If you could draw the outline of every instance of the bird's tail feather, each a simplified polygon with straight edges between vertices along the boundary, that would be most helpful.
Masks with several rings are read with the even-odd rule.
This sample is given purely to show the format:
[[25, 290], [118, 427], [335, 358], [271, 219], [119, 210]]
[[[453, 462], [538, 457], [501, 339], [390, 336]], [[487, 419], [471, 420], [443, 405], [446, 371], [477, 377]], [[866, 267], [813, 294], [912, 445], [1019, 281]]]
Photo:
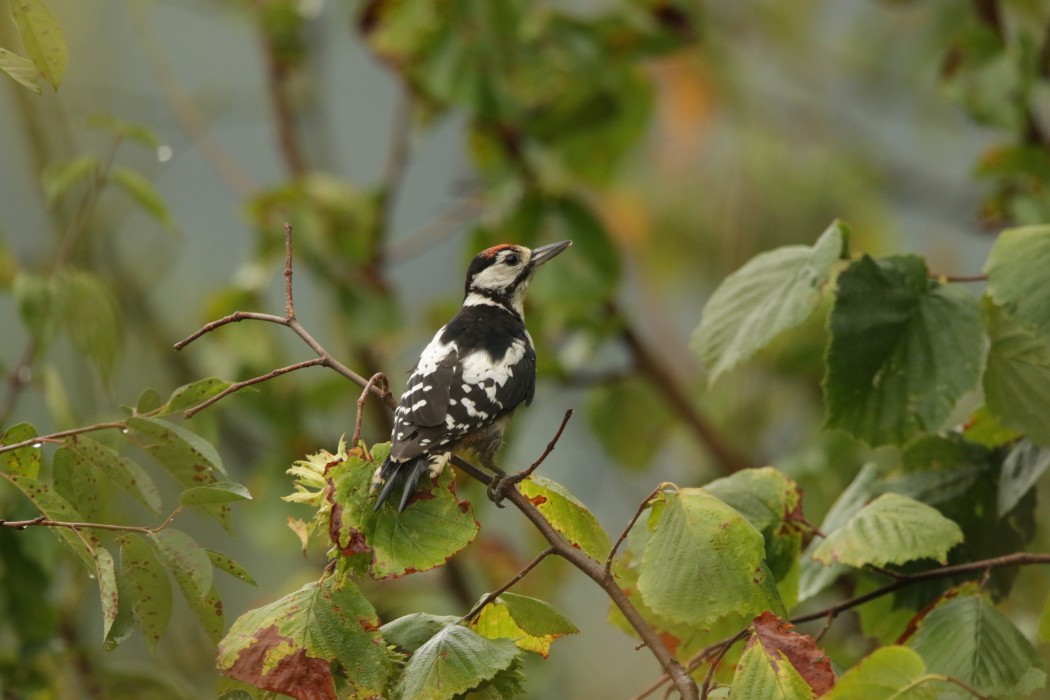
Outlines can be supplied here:
[[402, 462], [393, 460], [388, 457], [381, 466], [379, 478], [383, 485], [373, 510], [378, 511], [384, 501], [396, 490], [401, 489], [401, 497], [398, 508], [399, 513], [405, 510], [411, 497], [415, 492], [422, 475], [429, 470], [429, 461], [425, 455], [421, 455], [412, 459]]

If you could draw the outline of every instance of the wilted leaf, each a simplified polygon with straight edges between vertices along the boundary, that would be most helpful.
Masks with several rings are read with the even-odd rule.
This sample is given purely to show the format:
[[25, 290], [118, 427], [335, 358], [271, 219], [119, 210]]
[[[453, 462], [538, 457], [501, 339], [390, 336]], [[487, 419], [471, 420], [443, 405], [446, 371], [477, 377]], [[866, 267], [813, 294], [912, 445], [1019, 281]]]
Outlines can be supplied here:
[[752, 357], [784, 331], [799, 325], [820, 305], [823, 289], [830, 276], [832, 268], [842, 255], [847, 231], [841, 223], [834, 222], [820, 237], [813, 246], [786, 246], [758, 255], [724, 280], [705, 305], [701, 322], [694, 333], [692, 342], [708, 369], [709, 383], [714, 383], [720, 375]]
[[333, 676], [333, 664], [340, 666], [352, 690], [362, 697], [387, 697], [386, 688], [394, 669], [391, 655], [379, 633], [379, 621], [374, 610], [348, 577], [326, 577], [266, 606], [249, 611], [236, 620], [219, 646], [218, 667], [222, 673], [262, 689], [293, 696], [301, 700], [336, 699], [336, 691]]
[[690, 488], [664, 492], [654, 501], [648, 524], [651, 535], [642, 558], [638, 587], [646, 604], [657, 614], [670, 620], [703, 627], [733, 613], [753, 615], [766, 610], [784, 613], [774, 582], [764, 563], [765, 545], [761, 534], [736, 511], [702, 489]]
[[611, 541], [597, 519], [584, 504], [577, 499], [563, 486], [552, 480], [533, 475], [518, 484], [518, 488], [525, 497], [529, 499], [557, 531], [562, 534], [571, 545], [578, 548], [593, 559], [603, 562], [611, 549]]
[[752, 698], [766, 700], [811, 700], [815, 697], [810, 687], [788, 660], [775, 651], [771, 654], [761, 644], [749, 644], [737, 666], [730, 691], [733, 698]]
[[100, 596], [103, 619], [103, 640], [109, 637], [111, 628], [117, 618], [119, 606], [119, 596], [116, 577], [115, 563], [111, 554], [103, 547], [96, 547], [93, 551], [96, 573]]
[[813, 558], [827, 564], [838, 562], [854, 566], [898, 564], [925, 558], [935, 559], [945, 564], [948, 550], [963, 541], [962, 531], [957, 524], [941, 515], [935, 508], [895, 493], [886, 493], [864, 507], [842, 527], [829, 534], [813, 553]]
[[976, 386], [981, 366], [983, 337], [977, 300], [959, 285], [942, 285], [929, 279], [924, 261], [916, 256], [903, 256], [874, 260], [867, 256], [851, 264], [838, 278], [838, 293], [829, 321], [831, 339], [827, 354], [827, 372], [823, 382], [828, 426], [844, 430], [874, 446], [888, 443], [903, 444], [919, 433], [938, 430], [962, 395]]
[[761, 645], [775, 669], [779, 666], [781, 658], [789, 662], [810, 687], [817, 697], [822, 696], [835, 685], [835, 674], [832, 668], [830, 658], [817, 644], [812, 637], [794, 632], [794, 625], [769, 612], [764, 612], [751, 623], [753, 633], [748, 645]]

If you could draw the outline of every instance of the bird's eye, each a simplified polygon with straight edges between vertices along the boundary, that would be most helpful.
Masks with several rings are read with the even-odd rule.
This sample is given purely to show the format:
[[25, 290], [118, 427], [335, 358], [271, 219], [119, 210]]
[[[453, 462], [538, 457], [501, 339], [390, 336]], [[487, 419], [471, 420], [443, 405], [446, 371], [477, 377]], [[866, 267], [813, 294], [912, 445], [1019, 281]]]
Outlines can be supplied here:
[[515, 253], [510, 253], [505, 256], [504, 261], [506, 265], [511, 266], [516, 266], [520, 261], [519, 256]]

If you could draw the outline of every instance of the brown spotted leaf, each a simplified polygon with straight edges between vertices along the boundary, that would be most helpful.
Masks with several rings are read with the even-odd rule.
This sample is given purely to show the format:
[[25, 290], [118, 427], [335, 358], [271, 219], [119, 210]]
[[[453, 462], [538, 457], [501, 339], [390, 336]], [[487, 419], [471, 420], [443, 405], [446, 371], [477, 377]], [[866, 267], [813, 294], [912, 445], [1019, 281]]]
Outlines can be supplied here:
[[[365, 698], [387, 698], [386, 690], [394, 670], [393, 659], [379, 632], [379, 621], [374, 610], [349, 578], [332, 576], [306, 586], [266, 606], [249, 611], [236, 620], [219, 646], [218, 667], [223, 674], [258, 688], [288, 695], [301, 700], [328, 700], [347, 696]], [[338, 696], [333, 670], [334, 664], [341, 668], [349, 688], [340, 688]]]
[[794, 632], [794, 625], [767, 611], [754, 618], [752, 625], [753, 633], [748, 645], [760, 644], [775, 667], [781, 655], [790, 663], [818, 697], [830, 690], [835, 685], [835, 676], [830, 659], [811, 637]]

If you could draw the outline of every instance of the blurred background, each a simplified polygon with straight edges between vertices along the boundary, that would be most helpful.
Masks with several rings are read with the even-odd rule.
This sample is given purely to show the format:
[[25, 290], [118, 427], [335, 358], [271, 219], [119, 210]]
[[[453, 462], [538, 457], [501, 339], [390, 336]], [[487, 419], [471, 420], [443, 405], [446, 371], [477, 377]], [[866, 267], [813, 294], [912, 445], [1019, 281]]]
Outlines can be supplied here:
[[[541, 381], [533, 407], [518, 413], [501, 464], [523, 469], [538, 456], [570, 407], [576, 413], [541, 473], [563, 484], [590, 506], [614, 538], [657, 482], [699, 485], [744, 466], [774, 464], [802, 484], [806, 516], [816, 523], [871, 453], [845, 436], [821, 432], [822, 317], [710, 387], [689, 343], [706, 299], [724, 277], [759, 252], [790, 243], [810, 244], [836, 218], [850, 225], [852, 251], [918, 253], [941, 274], [978, 274], [996, 232], [1006, 225], [1050, 220], [1047, 61], [1046, 1], [800, 0], [793, 2], [365, 2], [325, 0], [49, 0], [69, 43], [70, 66], [62, 88], [38, 96], [0, 75], [0, 367], [9, 381], [0, 392], [0, 428], [27, 420], [44, 432], [110, 419], [149, 386], [163, 394], [203, 376], [242, 380], [312, 356], [289, 331], [265, 324], [228, 325], [176, 353], [171, 346], [206, 322], [238, 309], [283, 313], [283, 222], [294, 225], [296, 307], [300, 320], [331, 353], [365, 376], [384, 370], [397, 394], [419, 351], [460, 302], [465, 264], [480, 248], [505, 240], [532, 245], [571, 237], [577, 244], [534, 282], [527, 319], [540, 353]], [[303, 553], [286, 519], [311, 517], [310, 509], [286, 503], [289, 464], [352, 433], [359, 389], [332, 373], [311, 367], [230, 397], [188, 422], [215, 443], [233, 479], [249, 485], [255, 500], [235, 507], [235, 536], [203, 520], [184, 525], [197, 539], [243, 563], [260, 585], [218, 579], [228, 621], [318, 578], [325, 561], [323, 542]], [[104, 653], [95, 585], [66, 571], [47, 532], [12, 533], [48, 575], [50, 612], [34, 645], [15, 641], [0, 619], [0, 662], [11, 697], [41, 697], [17, 689], [50, 686], [59, 697], [78, 697], [91, 687], [143, 697], [207, 697], [215, 691], [214, 647], [189, 615], [179, 615], [153, 654], [138, 638]], [[588, 579], [548, 559], [516, 589], [558, 604], [582, 630], [525, 669], [531, 698], [626, 697], [659, 677], [652, 656], [607, 623], [607, 602]], [[517, 512], [493, 508], [474, 484], [461, 484], [483, 527], [478, 539], [450, 568], [366, 587], [383, 620], [414, 611], [462, 615], [481, 594], [507, 580], [543, 547]], [[16, 278], [84, 270], [95, 280], [98, 352], [86, 354], [62, 334], [42, 348], [22, 321]], [[845, 617], [826, 639], [840, 663], [852, 663], [868, 647]], [[1041, 573], [1024, 571], [1019, 605], [1041, 606], [1047, 582]], [[365, 440], [386, 441], [390, 415], [376, 403], [366, 411]], [[11, 517], [25, 504], [0, 483], [0, 516]], [[13, 25], [0, 17], [0, 46], [19, 49]], [[1013, 617], [1031, 632], [1034, 612], [1019, 608]], [[88, 172], [108, 173], [103, 186], [85, 186]]]

